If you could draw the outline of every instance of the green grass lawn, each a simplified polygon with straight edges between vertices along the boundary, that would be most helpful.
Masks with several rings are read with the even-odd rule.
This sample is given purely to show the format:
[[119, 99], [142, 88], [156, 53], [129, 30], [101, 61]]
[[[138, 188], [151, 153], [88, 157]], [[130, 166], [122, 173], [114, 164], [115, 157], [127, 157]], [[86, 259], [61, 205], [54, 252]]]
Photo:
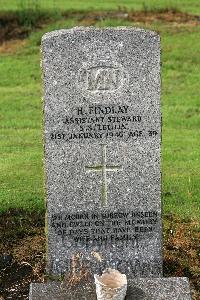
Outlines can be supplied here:
[[[156, 22], [148, 27], [160, 32], [162, 44], [162, 103], [163, 125], [162, 156], [162, 194], [164, 213], [174, 213], [182, 218], [192, 217], [196, 219], [199, 215], [200, 182], [200, 121], [199, 92], [199, 70], [200, 28], [193, 26], [173, 26]], [[24, 45], [20, 47], [14, 54], [2, 53], [0, 59], [0, 102], [0, 122], [1, 130], [0, 149], [1, 153], [0, 174], [0, 210], [4, 211], [14, 208], [20, 208], [39, 211], [44, 210], [42, 123], [42, 91], [40, 65], [40, 53], [39, 46], [42, 33], [55, 29], [72, 27], [78, 24], [76, 19], [69, 20], [61, 20], [46, 27], [41, 31], [32, 33]], [[130, 22], [107, 19], [96, 24], [98, 26], [136, 25]], [[198, 1], [191, 1], [192, 5]], [[146, 27], [143, 23], [139, 27]]]
[[179, 9], [182, 11], [186, 11], [190, 13], [196, 14], [200, 14], [200, 7], [199, 0], [175, 0], [177, 1], [171, 0], [119, 0], [121, 1], [115, 0], [109, 0], [105, 1], [103, 0], [99, 1], [95, 0], [72, 0], [74, 1], [66, 0], [7, 0], [1, 0], [1, 10], [18, 10], [29, 7], [33, 7], [37, 6], [41, 8], [50, 9], [59, 9], [66, 10], [70, 9], [77, 10], [86, 10], [91, 9], [108, 10], [121, 8], [125, 7], [128, 9], [132, 9], [137, 10], [161, 8], [171, 7]]
[[200, 44], [198, 37], [200, 30], [195, 27], [193, 30], [168, 33], [162, 35], [163, 51], [162, 49], [163, 66], [162, 70], [163, 88], [163, 94], [162, 98], [163, 108], [163, 145], [162, 149], [163, 157], [163, 165], [162, 169], [163, 175], [163, 190], [164, 210], [168, 212], [173, 211], [182, 216], [199, 216], [200, 202], [200, 106], [199, 91], [198, 87], [200, 78], [199, 70], [198, 51]]

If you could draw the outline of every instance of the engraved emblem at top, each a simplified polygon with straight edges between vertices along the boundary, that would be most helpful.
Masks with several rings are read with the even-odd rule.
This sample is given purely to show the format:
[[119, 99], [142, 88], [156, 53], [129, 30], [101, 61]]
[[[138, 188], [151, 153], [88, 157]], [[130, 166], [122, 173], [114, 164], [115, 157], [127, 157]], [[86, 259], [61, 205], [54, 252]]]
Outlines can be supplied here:
[[78, 82], [78, 86], [84, 90], [90, 92], [98, 92], [115, 91], [123, 87], [128, 80], [128, 75], [123, 66], [119, 63], [116, 55], [113, 51], [109, 51], [102, 49], [100, 51], [92, 52], [90, 57], [88, 61], [84, 63], [82, 67], [79, 71]]
[[86, 75], [85, 81], [86, 79], [85, 85], [86, 89], [92, 91], [98, 91], [115, 90], [119, 88], [121, 81], [122, 73], [120, 69], [112, 66], [98, 66], [96, 67], [92, 67], [85, 70], [85, 77]]

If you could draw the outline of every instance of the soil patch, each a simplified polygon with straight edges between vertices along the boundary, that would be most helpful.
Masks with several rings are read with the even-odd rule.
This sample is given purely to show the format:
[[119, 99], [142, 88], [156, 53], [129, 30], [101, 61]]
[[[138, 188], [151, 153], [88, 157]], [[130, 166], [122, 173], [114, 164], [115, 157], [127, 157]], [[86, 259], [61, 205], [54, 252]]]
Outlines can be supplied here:
[[27, 38], [26, 37], [34, 30], [41, 29], [44, 25], [52, 22], [55, 18], [54, 14], [50, 12], [46, 11], [37, 11], [29, 9], [17, 12], [1, 12], [0, 15], [0, 43], [14, 39], [14, 40]]
[[0, 45], [0, 54], [12, 54], [16, 53], [17, 50], [22, 47], [26, 44], [27, 40], [23, 40], [25, 39], [21, 40], [13, 40], [5, 41], [1, 44]]
[[43, 280], [45, 268], [45, 246], [44, 223], [44, 214], [30, 213], [20, 210], [13, 210], [0, 216], [0, 279], [0, 300], [15, 299], [28, 299], [29, 287], [30, 282], [42, 282]]
[[189, 277], [192, 293], [192, 299], [196, 300], [200, 299], [200, 263], [199, 259], [200, 249], [200, 225], [198, 220], [190, 220], [184, 221], [174, 217], [175, 216], [168, 216], [164, 218], [164, 231], [163, 235], [164, 243], [163, 247], [164, 249], [164, 276], [168, 277], [172, 276], [183, 277]]
[[[194, 26], [198, 26], [200, 23], [200, 16], [191, 15], [186, 13], [180, 12], [176, 10], [170, 9], [162, 9], [164, 10], [130, 11], [125, 10], [113, 11], [108, 11], [72, 12], [69, 11], [60, 13], [59, 18], [76, 18], [79, 25], [88, 26], [94, 25], [98, 22], [107, 18], [112, 19], [116, 19], [128, 21], [135, 23], [143, 23], [150, 24], [156, 21], [171, 23], [182, 24], [186, 24]], [[53, 13], [54, 12], [46, 11], [25, 10], [21, 12], [5, 12], [0, 14], [0, 43], [10, 40], [15, 39], [23, 39], [27, 37], [30, 33], [35, 30], [40, 29], [45, 25], [50, 23], [58, 19], [58, 15]]]
[[[45, 254], [44, 213], [30, 213], [20, 210], [14, 210], [1, 215], [0, 231], [1, 235], [0, 240], [0, 300], [14, 299], [28, 299], [29, 288], [30, 282], [44, 282], [45, 278]], [[193, 300], [198, 300], [200, 296], [200, 289], [199, 285], [200, 279], [200, 273], [199, 256], [200, 247], [199, 242], [200, 238], [199, 223], [194, 220], [189, 220], [185, 222], [171, 215], [164, 218], [164, 276], [184, 276], [189, 277], [192, 291]]]
[[107, 18], [114, 19], [120, 19], [128, 21], [135, 23], [143, 23], [150, 24], [153, 22], [157, 21], [169, 23], [188, 24], [199, 25], [200, 23], [200, 16], [191, 15], [186, 13], [181, 12], [176, 10], [164, 9], [165, 10], [139, 11], [121, 11], [99, 12], [89, 12], [81, 17], [79, 17], [81, 26], [82, 25], [87, 26], [95, 25], [97, 22]]

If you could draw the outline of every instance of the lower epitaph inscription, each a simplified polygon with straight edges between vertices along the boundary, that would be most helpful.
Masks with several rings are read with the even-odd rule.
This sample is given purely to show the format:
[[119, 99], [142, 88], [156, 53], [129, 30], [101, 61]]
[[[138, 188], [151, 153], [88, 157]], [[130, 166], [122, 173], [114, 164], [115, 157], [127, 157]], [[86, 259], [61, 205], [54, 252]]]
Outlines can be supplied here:
[[54, 229], [55, 233], [63, 239], [67, 238], [68, 242], [68, 245], [79, 245], [84, 247], [85, 245], [92, 247], [113, 244], [122, 246], [126, 246], [130, 243], [136, 242], [141, 238], [145, 239], [145, 234], [148, 238], [158, 230], [158, 213], [155, 211], [116, 211], [112, 212], [110, 211], [94, 212], [83, 212], [75, 213], [65, 212], [52, 214], [51, 219], [51, 227]]

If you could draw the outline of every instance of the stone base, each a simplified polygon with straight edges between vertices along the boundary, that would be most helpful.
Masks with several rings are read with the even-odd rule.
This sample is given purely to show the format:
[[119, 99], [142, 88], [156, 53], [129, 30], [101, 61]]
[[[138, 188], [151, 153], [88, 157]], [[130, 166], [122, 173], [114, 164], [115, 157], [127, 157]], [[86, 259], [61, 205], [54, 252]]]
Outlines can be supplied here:
[[[190, 290], [189, 283], [188, 279], [184, 277], [177, 278], [159, 278], [147, 279], [149, 278], [132, 279], [128, 281], [128, 288], [127, 293], [126, 300], [191, 300]], [[51, 282], [44, 284], [32, 283], [30, 287], [30, 291], [29, 298], [31, 300], [75, 300], [96, 300], [95, 285], [93, 283], [86, 285], [78, 285], [72, 288], [62, 287], [60, 283], [56, 282]]]

